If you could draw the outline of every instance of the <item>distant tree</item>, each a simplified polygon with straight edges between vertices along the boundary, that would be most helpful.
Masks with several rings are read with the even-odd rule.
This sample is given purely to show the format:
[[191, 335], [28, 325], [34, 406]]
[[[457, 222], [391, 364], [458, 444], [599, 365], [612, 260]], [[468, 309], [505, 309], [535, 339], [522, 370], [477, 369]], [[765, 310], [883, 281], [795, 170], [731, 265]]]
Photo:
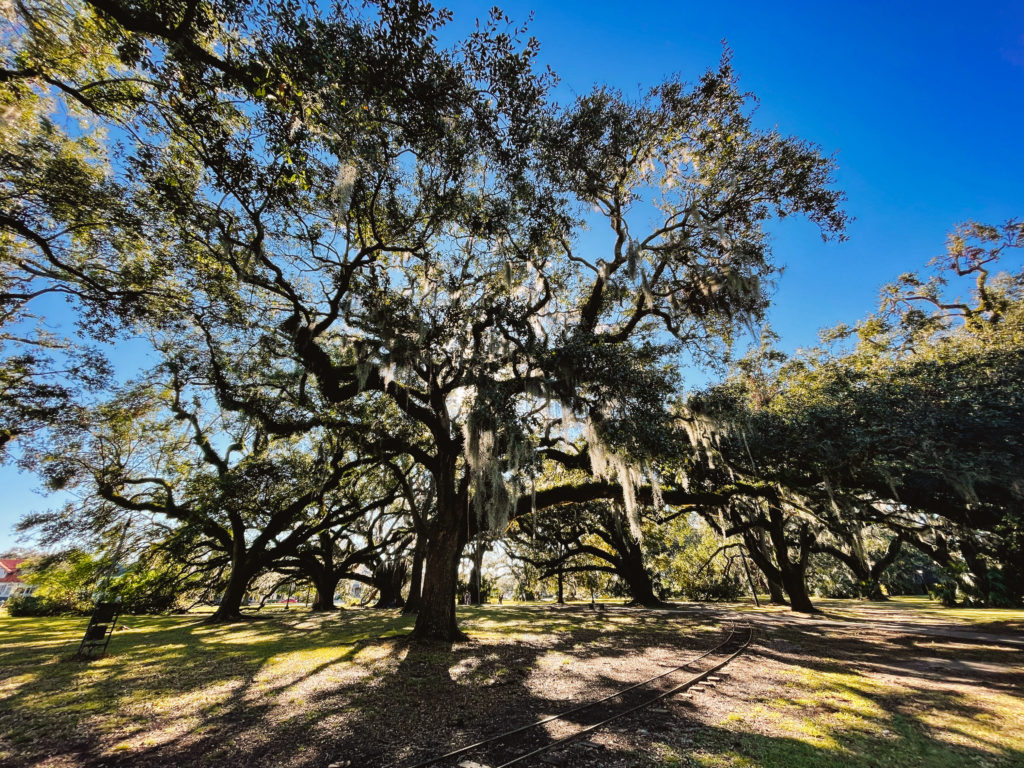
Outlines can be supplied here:
[[109, 563], [105, 563], [102, 559], [80, 549], [74, 548], [32, 558], [19, 569], [24, 580], [35, 587], [33, 596], [41, 614], [82, 613], [90, 611], [94, 604], [93, 595], [104, 576], [108, 575]]
[[[882, 308], [854, 328], [840, 327], [825, 337], [836, 344], [784, 362], [775, 357], [762, 376], [750, 376], [751, 366], [690, 402], [690, 423], [704, 426], [702, 450], [708, 461], [718, 460], [736, 475], [781, 487], [776, 517], [755, 514], [734, 521], [734, 530], [761, 528], [790, 547], [800, 538], [799, 552], [826, 551], [849, 565], [867, 596], [879, 595], [879, 581], [903, 542], [917, 547], [955, 574], [967, 599], [983, 602], [1017, 600], [1024, 591], [1019, 565], [1024, 488], [1020, 485], [1024, 463], [1018, 426], [1024, 421], [1024, 289], [1024, 272], [994, 272], [1004, 255], [1024, 243], [1024, 226], [1012, 220], [999, 228], [967, 223], [950, 236], [946, 255], [932, 263], [940, 270], [927, 280], [910, 273], [883, 291]], [[862, 530], [878, 524], [893, 530], [888, 547], [873, 563], [857, 542]], [[947, 274], [974, 279], [971, 298], [948, 297]], [[850, 349], [838, 345], [847, 338], [856, 341]]]
[[607, 501], [596, 501], [583, 504], [566, 505], [519, 518], [512, 530], [514, 545], [511, 554], [537, 568], [541, 579], [556, 577], [560, 580], [567, 574], [596, 573], [615, 575], [626, 585], [634, 601], [641, 605], [656, 606], [661, 604], [640, 538], [631, 530], [624, 514]]
[[648, 568], [659, 576], [659, 584], [664, 594], [695, 601], [722, 600], [734, 600], [753, 586], [749, 582], [747, 572], [757, 573], [756, 567], [749, 562], [741, 543], [734, 539], [723, 539], [694, 512], [688, 511], [668, 516], [644, 529]]
[[353, 522], [379, 501], [365, 502], [354, 489], [369, 478], [356, 471], [367, 464], [331, 434], [318, 443], [310, 433], [301, 440], [273, 438], [258, 425], [211, 408], [174, 365], [164, 371], [168, 383], [161, 385], [158, 373], [150, 383], [126, 387], [117, 398], [101, 407], [90, 425], [58, 432], [38, 461], [51, 488], [78, 488], [79, 498], [60, 510], [29, 515], [19, 524], [23, 530], [34, 529], [50, 542], [76, 536], [111, 539], [131, 519], [146, 545], [156, 542], [195, 566], [198, 552], [208, 569], [226, 565], [226, 584], [213, 620], [235, 620], [251, 580], [284, 557], [295, 557], [298, 549], [320, 533]]
[[[126, 56], [127, 49], [139, 45], [83, 3], [21, 0], [6, 4], [0, 15], [0, 330], [0, 462], [8, 460], [7, 443], [63, 419], [82, 394], [108, 384], [108, 362], [91, 340], [107, 340], [147, 309], [159, 306], [156, 296], [173, 294], [175, 285], [159, 231], [159, 212], [147, 207], [147, 196], [137, 194], [116, 157], [111, 133], [141, 135], [131, 127], [159, 87]], [[56, 332], [48, 329], [42, 312], [61, 298], [77, 312]]]
[[330, 611], [335, 609], [334, 596], [342, 580], [358, 581], [377, 589], [380, 596], [379, 607], [393, 607], [405, 604], [401, 592], [406, 575], [404, 554], [411, 537], [400, 505], [395, 505], [394, 488], [374, 487], [364, 477], [357, 487], [346, 487], [344, 494], [361, 493], [363, 504], [350, 504], [350, 511], [336, 519], [333, 526], [318, 533], [296, 547], [294, 553], [279, 560], [274, 568], [280, 573], [298, 575], [313, 584], [316, 593], [312, 606], [312, 611]]

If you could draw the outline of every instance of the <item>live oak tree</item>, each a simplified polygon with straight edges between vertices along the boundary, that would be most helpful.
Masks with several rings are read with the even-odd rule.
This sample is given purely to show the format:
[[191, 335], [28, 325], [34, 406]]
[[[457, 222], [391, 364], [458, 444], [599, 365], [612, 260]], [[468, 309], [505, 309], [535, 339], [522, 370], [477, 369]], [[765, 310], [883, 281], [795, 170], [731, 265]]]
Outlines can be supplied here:
[[75, 489], [79, 498], [57, 511], [26, 516], [20, 527], [39, 531], [47, 540], [114, 533], [131, 525], [144, 545], [157, 547], [187, 561], [201, 559], [210, 571], [222, 565], [224, 573], [223, 593], [212, 621], [239, 619], [241, 603], [254, 577], [283, 560], [296, 557], [308, 541], [361, 519], [371, 507], [386, 502], [387, 491], [376, 484], [369, 494], [363, 486], [376, 480], [365, 464], [337, 435], [304, 434], [301, 438], [275, 438], [248, 420], [203, 404], [204, 393], [190, 384], [179, 370], [173, 370], [147, 384], [127, 387], [112, 401], [100, 407], [92, 422], [56, 432], [37, 461], [51, 488]]
[[[338, 186], [324, 192], [345, 203], [331, 248], [307, 238], [301, 266], [267, 250], [270, 238], [232, 237], [231, 262], [237, 278], [268, 293], [263, 305], [280, 308], [277, 321], [261, 324], [261, 343], [303, 371], [296, 379], [311, 407], [386, 399], [404, 421], [403, 432], [363, 430], [367, 446], [404, 452], [431, 470], [437, 491], [436, 513], [429, 523], [425, 577], [416, 635], [453, 639], [455, 577], [460, 550], [476, 526], [495, 525], [517, 507], [544, 442], [571, 445], [582, 429], [597, 470], [630, 507], [642, 477], [631, 457], [657, 431], [655, 423], [674, 385], [669, 369], [679, 353], [714, 356], [740, 318], [756, 317], [765, 305], [763, 282], [772, 270], [761, 222], [773, 213], [806, 212], [829, 232], [842, 229], [836, 194], [825, 190], [830, 163], [800, 142], [754, 131], [727, 62], [690, 89], [670, 82], [636, 105], [601, 91], [559, 115], [528, 113], [538, 137], [515, 150], [514, 161], [498, 150], [522, 138], [510, 128], [504, 136], [464, 134], [455, 156], [445, 144], [406, 150], [407, 136], [382, 129], [373, 165], [354, 159], [339, 163]], [[593, 205], [611, 228], [607, 251], [578, 255], [569, 213], [580, 204]], [[245, 396], [253, 371], [236, 363], [234, 373], [224, 364], [223, 389], [237, 406], [256, 412], [262, 404]], [[223, 328], [208, 324], [214, 361], [235, 356]], [[649, 230], [631, 229], [653, 210], [661, 217]], [[548, 430], [552, 408], [566, 426]], [[396, 160], [408, 151], [418, 156], [417, 166]]]
[[64, 410], [75, 400], [79, 389], [95, 389], [105, 383], [108, 372], [103, 356], [86, 344], [43, 329], [41, 307], [47, 296], [73, 299], [92, 318], [98, 335], [105, 329], [95, 318], [127, 309], [129, 294], [140, 287], [132, 266], [146, 249], [142, 237], [145, 228], [111, 172], [110, 156], [95, 124], [99, 114], [116, 121], [122, 117], [139, 91], [118, 65], [111, 38], [98, 22], [79, 7], [28, 1], [6, 4], [0, 12], [0, 298], [0, 462], [8, 458], [7, 444], [63, 417]]
[[756, 595], [760, 585], [756, 583], [758, 571], [750, 561], [742, 545], [734, 540], [723, 539], [694, 512], [684, 512], [660, 519], [657, 525], [645, 530], [645, 547], [648, 554], [648, 566], [658, 577], [661, 587], [666, 594], [692, 601], [734, 600], [749, 591]]
[[906, 533], [902, 531], [897, 532], [878, 526], [865, 523], [863, 516], [849, 515], [841, 518], [835, 515], [825, 515], [823, 521], [827, 532], [819, 536], [813, 547], [813, 551], [827, 554], [847, 567], [854, 577], [854, 593], [858, 597], [874, 600], [885, 600], [881, 585], [884, 573], [898, 558], [907, 539]]
[[827, 531], [818, 537], [813, 547], [814, 552], [826, 554], [846, 568], [852, 576], [852, 596], [878, 601], [887, 599], [882, 590], [882, 579], [901, 554], [908, 535], [902, 531], [895, 533], [890, 529], [883, 526], [866, 524], [856, 517], [851, 516], [843, 520], [832, 519]]
[[[56, 6], [18, 2], [3, 35], [12, 43], [2, 73], [4, 115], [5, 189], [2, 229], [5, 264], [5, 320], [25, 320], [24, 302], [50, 290], [79, 296], [91, 322], [109, 329], [136, 310], [149, 322], [162, 323], [188, 312], [187, 293], [167, 292], [166, 281], [209, 287], [220, 262], [203, 250], [196, 254], [169, 231], [191, 219], [185, 203], [222, 185], [243, 196], [235, 213], [253, 213], [244, 206], [260, 194], [260, 214], [298, 216], [306, 235], [317, 229], [315, 210], [340, 207], [331, 173], [326, 195], [307, 207], [301, 195], [304, 180], [323, 168], [308, 147], [346, 158], [362, 148], [362, 162], [373, 163], [381, 123], [410, 137], [421, 149], [458, 133], [444, 109], [465, 106], [473, 91], [466, 72], [503, 66], [512, 85], [531, 58], [507, 52], [508, 37], [482, 34], [464, 46], [464, 67], [451, 66], [446, 55], [434, 51], [431, 32], [447, 15], [416, 3], [384, 4], [358, 19], [339, 6], [334, 22], [303, 17], [294, 6], [226, 3], [162, 3], [152, 6], [113, 1]], [[32, 386], [41, 366], [39, 356], [21, 354], [6, 367], [5, 402], [17, 405], [2, 433], [4, 443], [34, 420], [45, 423], [68, 399], [69, 393], [56, 387]], [[514, 143], [501, 147], [496, 124], [504, 114], [479, 97], [459, 118], [514, 165]], [[48, 116], [66, 111], [98, 124], [75, 136], [62, 135]], [[230, 217], [201, 221], [200, 231], [230, 250], [233, 232]], [[120, 130], [121, 164], [110, 162], [103, 129]], [[204, 293], [221, 309], [237, 310], [223, 286]], [[155, 260], [142, 245], [166, 246]], [[451, 207], [442, 197], [428, 199], [427, 205]], [[516, 93], [502, 93], [517, 111]], [[296, 85], [288, 77], [320, 79]], [[526, 77], [526, 103], [533, 83]], [[81, 45], [67, 46], [68, 33]], [[323, 176], [313, 193], [324, 191]], [[447, 148], [460, 155], [455, 141]], [[494, 91], [505, 87], [496, 77]]]
[[[1021, 224], [1011, 221], [999, 227], [965, 224], [950, 237], [946, 254], [935, 261], [936, 273], [927, 279], [909, 273], [884, 290], [882, 308], [853, 329], [839, 327], [829, 338], [856, 340], [852, 348], [824, 348], [787, 362], [761, 380], [745, 372], [693, 404], [721, 428], [714, 452], [734, 473], [780, 486], [795, 525], [806, 526], [807, 548], [827, 551], [850, 565], [869, 593], [877, 594], [878, 568], [895, 558], [895, 548], [905, 540], [960, 575], [962, 589], [975, 600], [1005, 599], [1021, 590], [1017, 551], [1022, 507], [1020, 442], [1022, 353], [1020, 272], [996, 272], [1022, 241]], [[893, 530], [892, 547], [873, 564], [856, 548], [859, 529], [881, 524]], [[969, 295], [957, 297], [947, 285], [951, 275], [973, 281]]]
[[364, 505], [352, 504], [352, 512], [340, 518], [329, 528], [320, 531], [298, 546], [293, 554], [280, 559], [274, 567], [281, 574], [296, 574], [312, 583], [315, 589], [312, 611], [331, 611], [335, 609], [334, 596], [341, 580], [357, 581], [375, 589], [378, 596], [376, 607], [395, 607], [404, 605], [402, 594], [407, 568], [406, 554], [412, 538], [408, 518], [395, 488], [389, 484], [389, 473], [383, 472], [378, 478], [370, 479], [371, 472], [364, 472], [356, 488], [353, 483], [343, 490], [348, 494], [358, 493]]
[[[367, 458], [403, 455], [431, 473], [434, 498], [425, 531], [424, 578], [415, 634], [422, 638], [455, 639], [454, 595], [459, 557], [470, 534], [518, 512], [542, 457], [587, 455], [599, 480], [583, 489], [548, 489], [547, 500], [586, 501], [588, 493], [619, 497], [632, 515], [639, 495], [658, 490], [649, 459], [661, 441], [665, 401], [679, 384], [672, 371], [681, 359], [713, 360], [729, 342], [737, 323], [760, 317], [774, 267], [763, 224], [773, 216], [805, 215], [828, 236], [843, 232], [840, 195], [829, 188], [833, 162], [807, 143], [753, 127], [750, 99], [740, 90], [727, 59], [692, 85], [670, 80], [634, 102], [603, 88], [560, 110], [547, 100], [551, 77], [535, 71], [536, 46], [498, 14], [449, 51], [438, 47], [434, 33], [449, 17], [424, 3], [386, 2], [358, 12], [342, 5], [322, 14], [292, 5], [166, 3], [154, 7], [114, 0], [94, 0], [85, 6], [113, 37], [119, 61], [144, 72], [153, 82], [123, 166], [161, 251], [150, 271], [167, 275], [174, 290], [143, 304], [163, 333], [190, 326], [206, 340], [205, 361], [220, 407], [243, 415], [280, 440], [339, 431]], [[592, 216], [607, 237], [594, 251], [583, 251], [578, 236], [584, 216]]]
[[661, 606], [641, 540], [631, 529], [624, 512], [609, 501], [593, 501], [588, 503], [562, 505], [534, 514], [521, 516], [510, 533], [515, 546], [511, 549], [512, 556], [538, 567], [542, 579], [555, 576], [561, 581], [566, 574], [585, 573], [602, 573], [617, 576], [638, 605]]
[[[929, 374], [929, 395], [956, 416], [956, 426], [931, 422], [921, 448], [932, 453], [965, 506], [960, 515], [942, 514], [944, 533], [935, 532], [936, 510], [928, 508], [906, 527], [909, 542], [935, 558], [955, 580], [963, 597], [970, 602], [1007, 605], [1024, 600], [1024, 572], [1020, 565], [1024, 542], [1022, 522], [1024, 496], [1019, 479], [1024, 462], [1015, 424], [1020, 417], [1020, 368], [1024, 353], [1021, 328], [1024, 309], [1024, 270], [1019, 266], [1024, 237], [1024, 222], [1014, 218], [996, 226], [969, 221], [958, 225], [948, 237], [946, 251], [929, 263], [931, 275], [905, 274], [885, 289], [879, 314], [860, 325], [860, 335], [876, 345], [883, 343], [894, 357], [926, 360], [943, 375]], [[914, 530], [931, 529], [932, 535], [923, 540]], [[929, 434], [935, 426], [942, 430], [939, 435]]]

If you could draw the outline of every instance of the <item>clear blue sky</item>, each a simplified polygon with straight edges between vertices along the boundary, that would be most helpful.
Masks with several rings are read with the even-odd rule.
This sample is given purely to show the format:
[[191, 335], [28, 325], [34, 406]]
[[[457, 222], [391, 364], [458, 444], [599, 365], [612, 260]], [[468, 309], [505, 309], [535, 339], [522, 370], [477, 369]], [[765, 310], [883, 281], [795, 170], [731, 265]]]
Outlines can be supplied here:
[[[668, 2], [506, 2], [501, 7], [518, 23], [535, 11], [530, 31], [542, 43], [540, 60], [562, 77], [557, 97], [564, 102], [602, 82], [633, 96], [675, 72], [690, 81], [719, 60], [724, 39], [732, 49], [742, 86], [760, 99], [757, 124], [811, 140], [839, 157], [838, 185], [848, 194], [847, 210], [854, 218], [848, 242], [823, 244], [812, 226], [796, 221], [773, 227], [777, 260], [786, 266], [769, 320], [789, 350], [814, 344], [818, 329], [858, 319], [874, 307], [880, 286], [902, 272], [918, 268], [942, 250], [946, 232], [967, 218], [993, 223], [1024, 215], [1024, 2], [809, 2], [777, 4], [760, 2], [704, 3]], [[10, 528], [24, 511], [48, 506], [45, 499], [32, 493], [33, 479], [4, 467], [0, 471], [0, 550], [15, 544]], [[454, 34], [466, 31], [488, 4], [443, 2], [455, 12]]]

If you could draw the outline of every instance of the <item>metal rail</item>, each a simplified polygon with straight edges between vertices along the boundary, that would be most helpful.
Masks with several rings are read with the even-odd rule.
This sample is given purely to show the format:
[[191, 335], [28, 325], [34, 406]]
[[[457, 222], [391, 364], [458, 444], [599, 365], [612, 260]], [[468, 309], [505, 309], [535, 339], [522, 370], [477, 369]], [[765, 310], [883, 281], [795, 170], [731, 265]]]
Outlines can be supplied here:
[[697, 684], [725, 666], [743, 652], [750, 644], [753, 632], [748, 627], [748, 637], [741, 647], [725, 659], [707, 670], [695, 676], [683, 683], [639, 704], [617, 713], [599, 722], [586, 727], [575, 733], [557, 740], [499, 765], [495, 768], [506, 768], [527, 759], [565, 745], [585, 735], [598, 730], [613, 721], [647, 707], [652, 704], [674, 695]]
[[[536, 721], [411, 765], [406, 768], [424, 768], [459, 756], [478, 749], [482, 747], [601, 704], [675, 673], [707, 657], [718, 653], [721, 648], [731, 642], [737, 630], [734, 623], [726, 639], [714, 647], [695, 657], [658, 675], [596, 700], [572, 708]], [[503, 765], [511, 765], [522, 760], [553, 748], [592, 731], [617, 718], [653, 703], [693, 685], [724, 666], [749, 645], [753, 631], [748, 627], [748, 636], [741, 649], [719, 664], [671, 690], [564, 739], [552, 743], [535, 751], [519, 757]]]

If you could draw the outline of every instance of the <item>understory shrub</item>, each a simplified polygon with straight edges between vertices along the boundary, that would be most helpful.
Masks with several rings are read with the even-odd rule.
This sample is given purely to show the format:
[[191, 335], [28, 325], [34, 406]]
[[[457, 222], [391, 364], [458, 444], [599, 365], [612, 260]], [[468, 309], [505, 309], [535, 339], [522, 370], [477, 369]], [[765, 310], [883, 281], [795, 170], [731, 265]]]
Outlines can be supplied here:
[[66, 600], [58, 600], [41, 596], [29, 596], [19, 595], [9, 598], [4, 604], [8, 614], [13, 617], [71, 615], [88, 615], [92, 609], [92, 604], [88, 599]]

